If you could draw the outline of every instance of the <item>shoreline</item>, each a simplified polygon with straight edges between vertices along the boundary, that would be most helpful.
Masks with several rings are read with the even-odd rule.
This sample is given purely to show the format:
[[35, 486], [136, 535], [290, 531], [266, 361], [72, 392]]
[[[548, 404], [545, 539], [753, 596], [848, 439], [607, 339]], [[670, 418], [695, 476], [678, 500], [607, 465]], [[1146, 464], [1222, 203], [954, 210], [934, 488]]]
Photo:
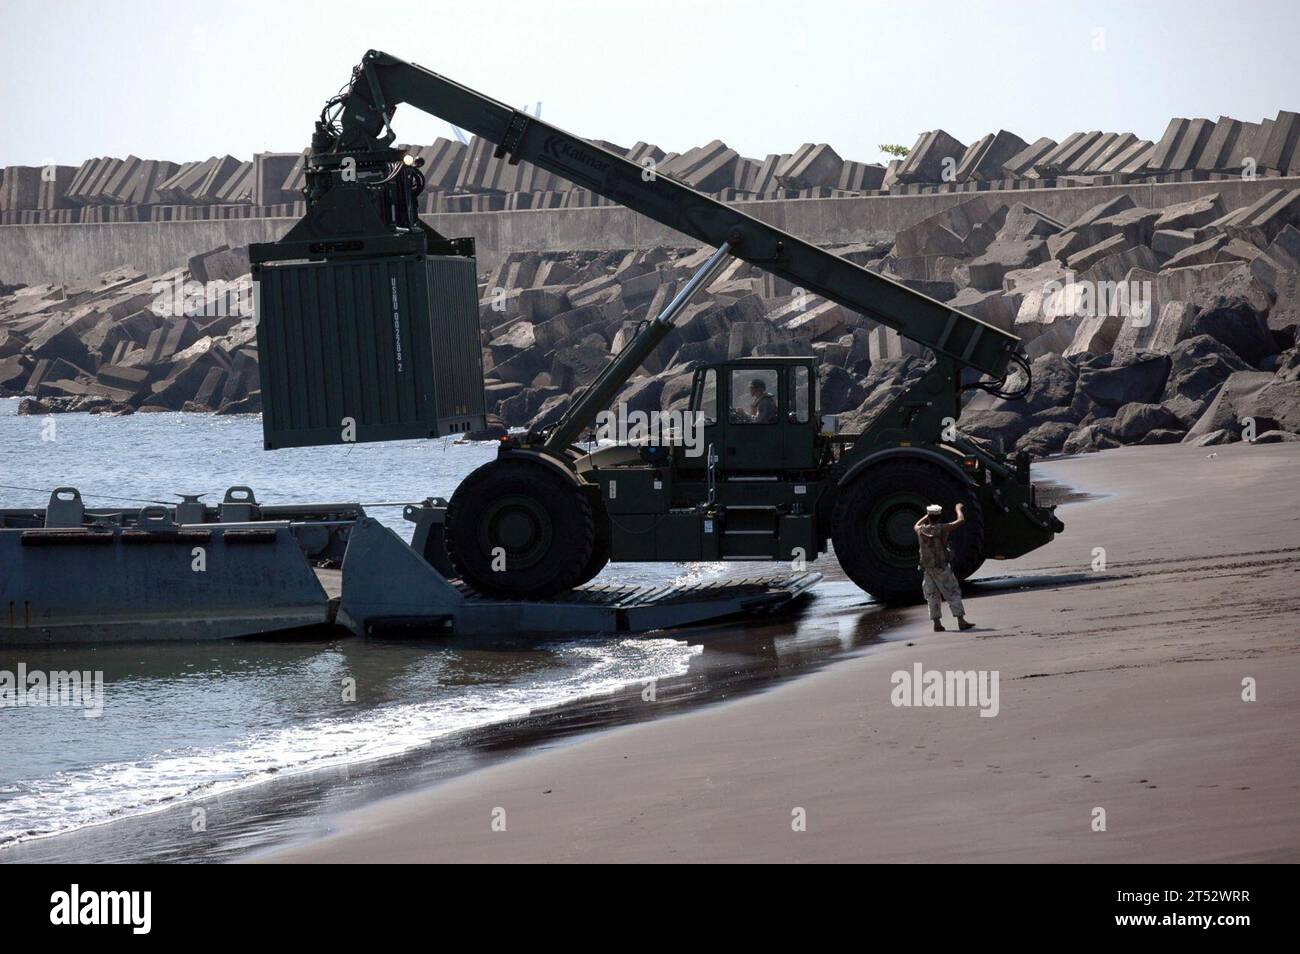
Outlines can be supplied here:
[[[533, 710], [526, 715], [487, 724], [389, 756], [283, 773], [116, 818], [25, 838], [0, 846], [0, 864], [70, 859], [84, 853], [115, 861], [224, 861], [254, 852], [272, 850], [318, 832], [321, 819], [438, 783], [534, 751], [602, 731], [665, 716], [664, 712], [647, 710], [641, 698], [644, 680]], [[857, 597], [857, 590], [844, 580], [815, 602], [806, 601], [791, 613], [687, 629], [671, 636], [698, 649], [687, 672], [657, 680], [659, 707], [675, 714], [766, 691], [772, 685], [799, 678], [833, 663], [844, 654], [872, 648], [886, 624], [881, 606], [865, 614], [854, 610], [854, 627], [837, 625], [837, 619]], [[197, 808], [219, 812], [225, 821], [196, 843], [191, 833], [173, 841], [150, 832], [189, 831], [190, 811]]]
[[[1300, 815], [1293, 810], [1300, 779], [1299, 661], [1289, 621], [1300, 607], [1292, 576], [1300, 570], [1300, 519], [1286, 514], [1290, 472], [1300, 458], [1293, 445], [1131, 448], [1041, 463], [1041, 475], [1100, 496], [1068, 508], [1066, 532], [1051, 546], [1014, 564], [1032, 580], [974, 587], [968, 603], [975, 632], [931, 634], [923, 607], [909, 607], [878, 651], [838, 659], [821, 670], [741, 699], [583, 736], [324, 820], [330, 835], [249, 857], [256, 862], [413, 861], [1272, 861], [1300, 859]], [[900, 708], [890, 704], [891, 674], [919, 663], [925, 668], [1000, 672], [1000, 714], [985, 719], [973, 708]], [[1243, 702], [1240, 682], [1256, 679], [1259, 701]], [[1107, 548], [1107, 570], [1093, 571], [1095, 545]], [[806, 831], [792, 831], [792, 812], [803, 809]], [[1097, 808], [1106, 810], [1106, 831], [1093, 831]], [[1214, 529], [1198, 535], [1196, 523], [1210, 518]]]

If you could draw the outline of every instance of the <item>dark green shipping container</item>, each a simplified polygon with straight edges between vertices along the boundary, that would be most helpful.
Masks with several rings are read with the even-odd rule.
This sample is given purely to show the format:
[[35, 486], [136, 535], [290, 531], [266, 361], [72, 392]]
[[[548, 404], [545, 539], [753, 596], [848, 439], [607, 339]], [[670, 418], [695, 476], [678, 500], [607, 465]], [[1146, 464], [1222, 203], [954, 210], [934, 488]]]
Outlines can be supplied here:
[[381, 258], [323, 262], [268, 263], [254, 267], [259, 292], [257, 334], [262, 391], [264, 447], [275, 448], [437, 437], [482, 429], [486, 425], [475, 259], [466, 257], [396, 256]]

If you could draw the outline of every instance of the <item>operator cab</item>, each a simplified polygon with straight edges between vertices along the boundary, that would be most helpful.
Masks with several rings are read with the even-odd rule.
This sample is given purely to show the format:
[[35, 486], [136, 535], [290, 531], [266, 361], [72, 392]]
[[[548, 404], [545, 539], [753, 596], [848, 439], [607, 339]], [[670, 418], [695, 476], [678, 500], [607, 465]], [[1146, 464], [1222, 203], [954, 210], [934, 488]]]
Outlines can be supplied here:
[[812, 469], [816, 466], [815, 443], [819, 420], [816, 413], [816, 358], [755, 357], [702, 367], [695, 371], [689, 409], [703, 420], [704, 452], [700, 460], [679, 460], [679, 467], [697, 468], [707, 464], [708, 448], [712, 446], [722, 473], [750, 474]]

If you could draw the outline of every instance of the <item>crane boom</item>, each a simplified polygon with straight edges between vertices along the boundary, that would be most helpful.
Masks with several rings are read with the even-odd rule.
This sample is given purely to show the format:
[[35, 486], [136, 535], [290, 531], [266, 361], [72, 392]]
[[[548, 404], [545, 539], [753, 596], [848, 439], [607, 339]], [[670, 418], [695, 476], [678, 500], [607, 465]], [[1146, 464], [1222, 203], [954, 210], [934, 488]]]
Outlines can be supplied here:
[[730, 244], [732, 254], [801, 288], [853, 310], [946, 357], [996, 379], [1005, 379], [1012, 356], [1019, 352], [1019, 338], [781, 230], [675, 180], [415, 64], [378, 51], [370, 51], [355, 72], [350, 89], [341, 99], [341, 147], [350, 151], [391, 145], [394, 136], [388, 123], [395, 106], [404, 103], [445, 120], [497, 145], [496, 155], [514, 163], [524, 160], [712, 247]]

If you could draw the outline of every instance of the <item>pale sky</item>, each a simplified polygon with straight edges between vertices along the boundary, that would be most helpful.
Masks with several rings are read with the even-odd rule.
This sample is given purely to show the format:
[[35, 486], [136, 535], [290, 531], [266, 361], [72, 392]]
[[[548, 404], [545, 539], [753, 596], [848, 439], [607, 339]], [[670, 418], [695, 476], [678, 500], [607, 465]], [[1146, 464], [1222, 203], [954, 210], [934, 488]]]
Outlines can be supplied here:
[[[1003, 127], [1031, 140], [1080, 130], [1129, 131], [1157, 140], [1172, 116], [1259, 120], [1283, 109], [1300, 110], [1300, 4], [1296, 0], [1042, 3], [790, 0], [628, 2], [624, 0], [411, 0], [401, 3], [319, 0], [313, 2], [0, 0], [0, 57], [5, 109], [0, 165], [75, 164], [95, 155], [130, 155], [181, 162], [227, 153], [246, 159], [255, 151], [297, 151], [306, 145], [319, 109], [370, 47], [411, 60], [519, 108], [542, 102], [542, 117], [575, 133], [628, 145], [644, 139], [676, 152], [718, 137], [747, 156], [790, 151], [807, 141], [830, 142], [844, 158], [879, 162], [878, 143], [912, 144], [921, 131], [941, 127], [965, 143]], [[393, 121], [400, 141], [422, 144], [453, 133], [446, 124], [403, 106]]]

